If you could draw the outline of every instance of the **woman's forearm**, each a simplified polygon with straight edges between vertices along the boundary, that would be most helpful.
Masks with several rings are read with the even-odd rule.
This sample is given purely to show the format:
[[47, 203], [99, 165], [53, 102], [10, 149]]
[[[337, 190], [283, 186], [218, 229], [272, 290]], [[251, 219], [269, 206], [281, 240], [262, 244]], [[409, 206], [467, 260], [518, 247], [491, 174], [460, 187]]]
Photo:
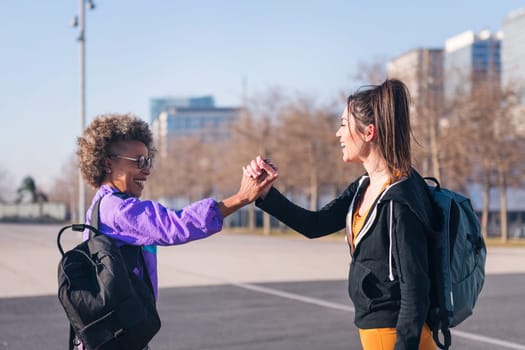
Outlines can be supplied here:
[[246, 205], [250, 203], [250, 201], [244, 197], [244, 198], [239, 195], [240, 194], [236, 194], [234, 195], [229, 197], [219, 202], [218, 205], [219, 210], [224, 218]]
[[263, 210], [276, 218], [298, 232], [309, 238], [315, 238], [327, 235], [340, 230], [345, 227], [345, 223], [346, 211], [349, 205], [349, 199], [345, 196], [340, 196], [329, 204], [317, 211], [311, 211], [303, 208], [291, 202], [277, 190], [272, 188], [263, 200], [257, 200], [256, 205]]

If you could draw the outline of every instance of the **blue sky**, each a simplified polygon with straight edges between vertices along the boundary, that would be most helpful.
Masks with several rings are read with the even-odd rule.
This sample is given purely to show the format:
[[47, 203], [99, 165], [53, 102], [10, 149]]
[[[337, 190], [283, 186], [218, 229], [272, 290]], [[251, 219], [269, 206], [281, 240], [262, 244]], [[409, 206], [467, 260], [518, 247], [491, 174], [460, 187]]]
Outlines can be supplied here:
[[[132, 112], [149, 121], [149, 101], [150, 97], [213, 95], [218, 106], [232, 106], [240, 104], [242, 96], [242, 81], [246, 79], [248, 98], [277, 85], [290, 94], [300, 93], [318, 97], [320, 102], [336, 99], [340, 91], [351, 92], [356, 86], [353, 79], [358, 62], [371, 62], [380, 57], [391, 58], [417, 47], [442, 47], [446, 39], [467, 30], [500, 30], [504, 20], [512, 10], [525, 7], [525, 1], [509, 0], [374, 1], [332, 0], [316, 1], [278, 0], [255, 1], [243, 0], [145, 1], [97, 0], [95, 11], [86, 11], [87, 123], [96, 115], [109, 112]], [[70, 27], [71, 20], [79, 11], [79, 1], [5, 0], [0, 11], [0, 115], [3, 123], [0, 131], [1, 169], [8, 173], [13, 186], [18, 186], [24, 176], [31, 175], [44, 189], [49, 186], [75, 151], [75, 139], [80, 133], [79, 45], [76, 39], [79, 30]]]

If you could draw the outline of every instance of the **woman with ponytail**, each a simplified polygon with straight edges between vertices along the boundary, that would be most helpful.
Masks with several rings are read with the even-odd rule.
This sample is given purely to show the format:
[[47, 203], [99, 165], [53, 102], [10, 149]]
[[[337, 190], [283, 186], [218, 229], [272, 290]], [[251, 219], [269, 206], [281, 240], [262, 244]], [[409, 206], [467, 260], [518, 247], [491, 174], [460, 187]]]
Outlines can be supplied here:
[[[410, 94], [404, 83], [395, 79], [389, 79], [379, 85], [368, 87], [349, 96], [341, 118], [341, 123], [336, 135], [340, 141], [343, 161], [349, 163], [359, 162], [363, 165], [366, 173], [351, 183], [343, 193], [318, 211], [310, 211], [293, 204], [273, 186], [256, 201], [257, 206], [308, 238], [317, 238], [345, 229], [351, 260], [349, 271], [348, 291], [355, 307], [355, 323], [358, 328], [363, 350], [422, 350], [437, 349], [426, 321], [428, 311], [430, 284], [427, 246], [434, 228], [432, 204], [425, 181], [412, 167], [411, 158]], [[259, 156], [244, 168], [245, 176], [258, 177], [266, 171], [271, 174], [274, 168]]]

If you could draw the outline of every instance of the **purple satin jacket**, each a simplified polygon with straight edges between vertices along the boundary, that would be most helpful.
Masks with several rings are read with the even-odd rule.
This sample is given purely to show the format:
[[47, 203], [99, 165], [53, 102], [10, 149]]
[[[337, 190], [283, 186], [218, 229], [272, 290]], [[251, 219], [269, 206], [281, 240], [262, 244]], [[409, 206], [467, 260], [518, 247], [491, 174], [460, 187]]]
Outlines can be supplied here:
[[[118, 246], [125, 244], [144, 246], [142, 250], [147, 272], [153, 286], [155, 298], [158, 299], [157, 250], [157, 246], [165, 246], [181, 244], [204, 238], [218, 232], [222, 229], [223, 217], [218, 208], [218, 203], [210, 197], [193, 203], [177, 211], [169, 209], [154, 201], [148, 200], [141, 200], [135, 197], [123, 199], [110, 194], [119, 191], [108, 185], [103, 185], [98, 190], [86, 214], [86, 223], [90, 224], [92, 209], [99, 198], [104, 197], [100, 203], [99, 224], [99, 230], [115, 240]], [[139, 277], [144, 278], [144, 272], [142, 267], [137, 267], [134, 271]], [[83, 236], [84, 240], [88, 239], [89, 233], [86, 229]]]

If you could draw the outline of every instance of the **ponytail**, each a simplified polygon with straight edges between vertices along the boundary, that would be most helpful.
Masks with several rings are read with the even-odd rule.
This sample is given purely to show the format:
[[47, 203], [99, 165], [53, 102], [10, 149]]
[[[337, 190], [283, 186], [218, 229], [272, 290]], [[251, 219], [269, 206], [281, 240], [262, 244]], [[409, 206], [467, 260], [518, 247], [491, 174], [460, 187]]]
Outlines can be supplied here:
[[409, 91], [405, 84], [399, 80], [395, 79], [387, 79], [381, 85], [373, 86], [349, 96], [347, 101], [348, 109], [354, 116], [358, 123], [361, 132], [368, 125], [373, 124], [377, 131], [377, 135], [373, 142], [376, 144], [380, 153], [385, 160], [389, 169], [390, 173], [397, 177], [397, 174], [408, 174], [411, 169], [411, 145], [410, 104], [411, 100]]

